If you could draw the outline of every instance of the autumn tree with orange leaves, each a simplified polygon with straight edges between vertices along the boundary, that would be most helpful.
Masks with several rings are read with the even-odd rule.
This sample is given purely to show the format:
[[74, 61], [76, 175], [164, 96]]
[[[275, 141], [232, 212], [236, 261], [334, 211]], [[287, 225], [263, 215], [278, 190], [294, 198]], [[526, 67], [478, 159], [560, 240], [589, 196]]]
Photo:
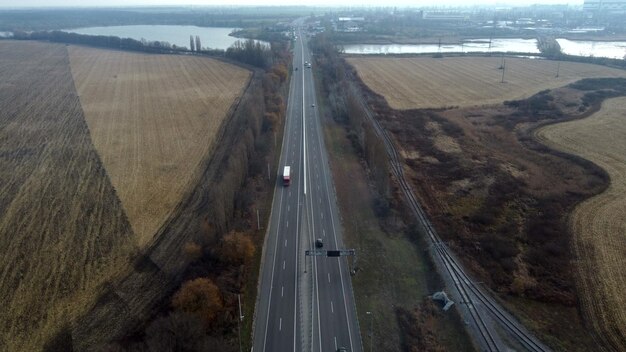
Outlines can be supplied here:
[[210, 279], [204, 278], [198, 278], [184, 283], [180, 289], [174, 295], [172, 301], [172, 306], [177, 310], [198, 315], [207, 325], [214, 321], [218, 314], [223, 308], [223, 302], [219, 288]]
[[244, 264], [249, 262], [252, 258], [255, 252], [255, 248], [253, 243], [249, 236], [248, 236], [243, 233], [233, 231], [224, 236], [219, 254], [222, 261], [233, 264]]

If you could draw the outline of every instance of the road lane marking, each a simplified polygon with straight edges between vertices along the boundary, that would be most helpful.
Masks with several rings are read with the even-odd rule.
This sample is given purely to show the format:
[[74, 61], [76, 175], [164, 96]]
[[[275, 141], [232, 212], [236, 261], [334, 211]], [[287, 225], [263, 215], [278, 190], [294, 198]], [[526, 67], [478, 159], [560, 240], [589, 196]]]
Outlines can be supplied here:
[[[306, 172], [307, 168], [306, 163], [306, 122], [305, 105], [306, 107], [305, 98], [305, 92], [304, 75], [305, 74], [301, 75], [302, 79], [302, 123], [303, 121], [302, 128], [303, 152], [304, 158], [303, 162], [304, 180], [304, 194], [306, 195], [307, 191], [306, 178], [307, 177]], [[301, 48], [304, 52], [302, 41], [301, 42]], [[301, 59], [304, 60], [304, 54]]]
[[333, 302], [331, 300], [330, 304], [331, 308], [331, 313], [335, 313], [334, 312]]
[[[297, 317], [298, 287], [298, 262], [299, 240], [299, 234], [300, 206], [300, 194], [298, 191], [297, 200], [298, 207], [297, 210], [296, 237], [295, 248], [295, 258], [294, 283], [294, 306], [293, 310], [294, 314], [293, 329], [293, 351], [296, 351], [297, 333]], [[303, 104], [304, 102], [304, 74], [302, 74], [303, 92]], [[300, 41], [301, 47], [301, 53], [303, 53], [304, 49], [303, 45], [302, 40]], [[303, 65], [303, 55], [301, 55], [301, 62]]]
[[286, 228], [288, 228], [289, 223], [290, 222], [286, 221]]
[[285, 270], [286, 264], [285, 266], [286, 262], [284, 259], [283, 264], [283, 270]]
[[281, 286], [281, 297], [284, 297], [284, 286]]
[[282, 331], [282, 318], [280, 318], [279, 321], [279, 331]]
[[[342, 295], [347, 322], [349, 341], [349, 350], [354, 350], [354, 346], [352, 337], [352, 333], [351, 322], [346, 301], [346, 290], [345, 288], [342, 270], [342, 262], [340, 259], [338, 262], [340, 279], [342, 292]], [[323, 168], [322, 169], [322, 173], [325, 175], [324, 182], [327, 195], [331, 193], [331, 188], [329, 185], [329, 179], [328, 174], [329, 170], [328, 165], [326, 160], [325, 162], [325, 155], [322, 153], [321, 155]], [[336, 248], [338, 245], [337, 240], [336, 227], [334, 222], [333, 209], [330, 199], [328, 196], [327, 200], [330, 211], [330, 220], [331, 218], [332, 229]], [[322, 147], [322, 136], [318, 132], [317, 136], [318, 138], [318, 144]], [[333, 193], [336, 202], [336, 193]]]
[[[263, 343], [263, 351], [265, 351], [266, 344], [267, 338], [267, 328], [269, 324], [269, 319], [270, 313], [272, 292], [273, 286], [273, 282], [275, 270], [275, 265], [277, 257], [276, 252], [277, 252], [278, 234], [280, 226], [276, 226], [276, 236], [272, 266], [272, 271], [270, 283], [269, 294], [269, 300], [267, 313], [266, 318], [265, 327], [265, 331]], [[278, 223], [279, 223], [282, 215], [282, 207], [279, 207]], [[280, 203], [282, 203], [283, 197], [284, 192], [281, 191]]]
[[290, 209], [290, 205], [289, 204], [287, 210], [289, 213]]
[[328, 282], [330, 283], [331, 282], [330, 277], [330, 273], [327, 273], [328, 277]]
[[323, 237], [325, 237], [325, 229], [323, 229]]
[[334, 340], [335, 349], [336, 351], [338, 347], [337, 343], [337, 339], [335, 335]]
[[287, 239], [285, 239], [284, 246], [285, 247], [287, 247]]

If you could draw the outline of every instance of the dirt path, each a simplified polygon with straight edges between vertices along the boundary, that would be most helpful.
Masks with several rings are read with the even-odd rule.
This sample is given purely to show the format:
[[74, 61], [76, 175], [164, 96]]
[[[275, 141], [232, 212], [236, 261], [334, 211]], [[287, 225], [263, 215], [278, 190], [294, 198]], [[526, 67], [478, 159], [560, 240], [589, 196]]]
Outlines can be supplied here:
[[574, 249], [578, 262], [580, 298], [587, 323], [606, 344], [617, 350], [626, 350], [626, 177], [626, 96], [605, 101], [600, 111], [588, 118], [544, 127], [536, 133], [539, 139], [554, 148], [578, 155], [592, 161], [607, 171], [611, 179], [611, 184], [605, 192], [578, 205], [571, 215], [570, 223], [575, 236]]

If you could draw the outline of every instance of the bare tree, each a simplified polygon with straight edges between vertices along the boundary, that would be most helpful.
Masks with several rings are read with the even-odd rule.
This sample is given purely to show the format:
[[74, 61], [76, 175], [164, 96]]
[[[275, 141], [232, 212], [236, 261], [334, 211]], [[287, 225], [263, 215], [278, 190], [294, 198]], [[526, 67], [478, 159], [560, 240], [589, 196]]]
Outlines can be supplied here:
[[195, 38], [196, 46], [196, 51], [200, 51], [202, 50], [200, 38], [197, 34]]

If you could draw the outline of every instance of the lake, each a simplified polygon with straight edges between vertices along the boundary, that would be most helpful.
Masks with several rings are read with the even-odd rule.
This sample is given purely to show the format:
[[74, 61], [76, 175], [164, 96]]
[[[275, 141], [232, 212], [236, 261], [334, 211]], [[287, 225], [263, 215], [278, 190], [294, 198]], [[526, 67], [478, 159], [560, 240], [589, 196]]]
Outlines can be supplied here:
[[225, 50], [238, 40], [246, 40], [234, 37], [228, 35], [237, 28], [202, 27], [194, 26], [170, 25], [129, 25], [127, 26], [91, 27], [62, 30], [64, 31], [87, 35], [97, 35], [114, 36], [139, 40], [143, 38], [149, 41], [164, 41], [176, 46], [189, 48], [190, 43], [189, 39], [190, 35], [199, 36], [203, 48], [220, 49]]
[[626, 41], [588, 41], [570, 40], [562, 38], [556, 39], [560, 46], [562, 53], [570, 55], [583, 56], [606, 57], [604, 58], [622, 59], [626, 59]]
[[437, 44], [359, 44], [343, 45], [344, 52], [348, 54], [403, 54], [442, 53], [455, 53], [486, 52], [517, 52], [538, 54], [540, 52], [537, 47], [537, 39], [506, 38], [492, 39], [490, 47], [489, 39], [473, 39], [464, 41], [462, 44], [443, 44], [440, 46]]

